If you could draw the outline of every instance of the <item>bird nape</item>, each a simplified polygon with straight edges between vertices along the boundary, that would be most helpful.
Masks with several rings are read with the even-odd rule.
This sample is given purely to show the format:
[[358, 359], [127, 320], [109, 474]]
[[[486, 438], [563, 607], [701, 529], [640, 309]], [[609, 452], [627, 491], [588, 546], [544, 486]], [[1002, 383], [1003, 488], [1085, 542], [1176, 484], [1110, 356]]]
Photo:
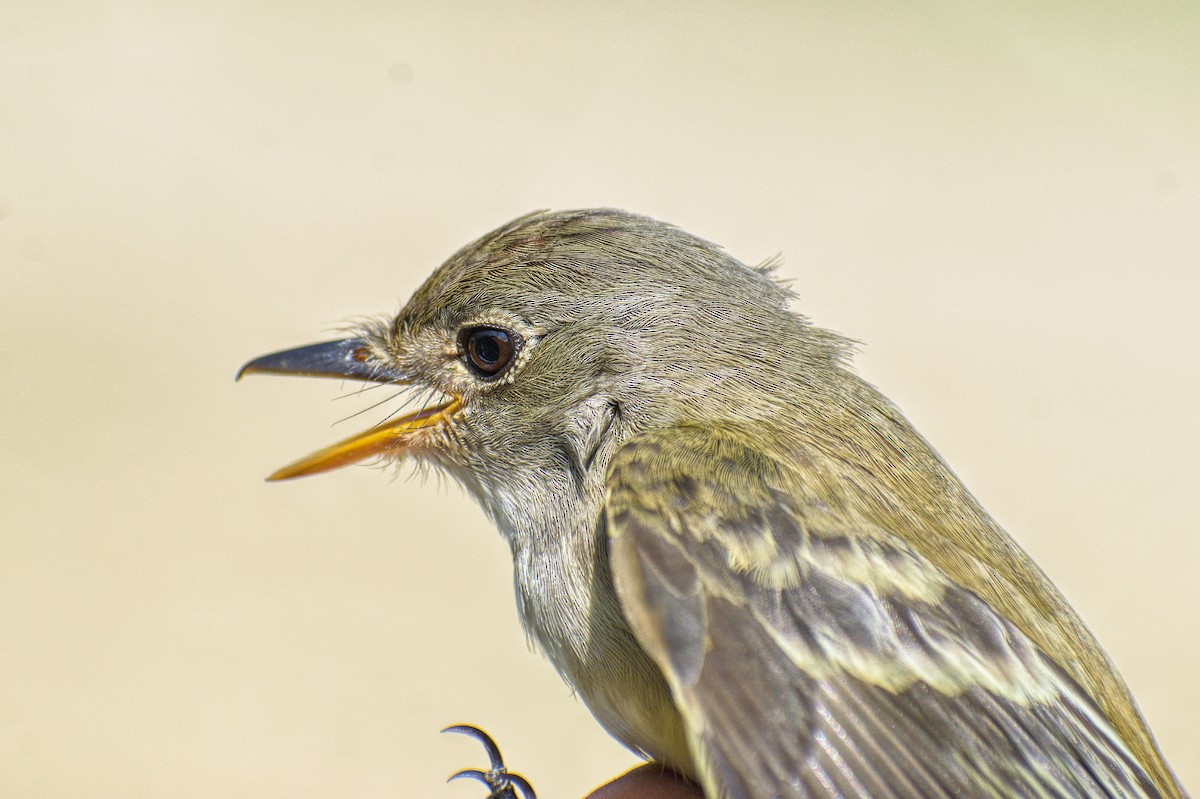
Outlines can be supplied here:
[[365, 325], [354, 337], [268, 355], [247, 363], [240, 372], [332, 376], [408, 387], [416, 409], [278, 470], [270, 479], [298, 478], [373, 457], [426, 463], [456, 478], [480, 504], [512, 548], [519, 614], [527, 631], [608, 731], [633, 751], [699, 783], [709, 797], [921, 797], [944, 796], [1176, 797], [1183, 795], [1122, 679], [1085, 625], [1037, 565], [991, 518], [893, 404], [848, 368], [849, 342], [790, 310], [792, 295], [766, 268], [749, 268], [705, 240], [646, 217], [604, 209], [528, 214], [484, 236], [437, 268], [395, 318]]

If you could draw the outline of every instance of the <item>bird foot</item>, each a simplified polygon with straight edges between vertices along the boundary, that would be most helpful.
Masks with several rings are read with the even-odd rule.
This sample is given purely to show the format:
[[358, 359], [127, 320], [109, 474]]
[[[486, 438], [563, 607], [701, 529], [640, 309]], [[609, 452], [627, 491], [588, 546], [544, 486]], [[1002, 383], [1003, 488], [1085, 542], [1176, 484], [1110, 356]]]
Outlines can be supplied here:
[[527, 780], [519, 775], [509, 773], [504, 764], [498, 747], [489, 735], [479, 728], [469, 725], [457, 725], [446, 728], [442, 731], [463, 734], [473, 738], [482, 744], [489, 758], [490, 768], [486, 771], [467, 769], [458, 772], [450, 777], [448, 781], [464, 778], [475, 779], [485, 784], [492, 791], [486, 799], [518, 799], [517, 790], [519, 790], [522, 799], [537, 799], [533, 789]]

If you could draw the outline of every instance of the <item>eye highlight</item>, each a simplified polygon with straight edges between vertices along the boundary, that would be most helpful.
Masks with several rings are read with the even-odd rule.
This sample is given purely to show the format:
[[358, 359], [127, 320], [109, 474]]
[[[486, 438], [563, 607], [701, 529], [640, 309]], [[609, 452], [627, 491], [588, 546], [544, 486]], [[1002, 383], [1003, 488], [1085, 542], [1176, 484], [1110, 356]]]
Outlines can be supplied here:
[[484, 379], [494, 378], [503, 372], [510, 364], [523, 343], [520, 337], [500, 328], [482, 326], [464, 329], [460, 335], [459, 342], [466, 363], [473, 373]]

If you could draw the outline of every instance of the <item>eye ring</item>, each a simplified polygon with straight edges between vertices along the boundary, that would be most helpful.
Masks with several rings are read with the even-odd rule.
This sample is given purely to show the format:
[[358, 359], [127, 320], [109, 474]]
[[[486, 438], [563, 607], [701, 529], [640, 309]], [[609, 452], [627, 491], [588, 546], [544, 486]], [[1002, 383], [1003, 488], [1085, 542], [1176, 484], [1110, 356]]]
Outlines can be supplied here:
[[517, 335], [501, 328], [489, 326], [477, 326], [464, 329], [459, 335], [459, 343], [465, 364], [476, 376], [486, 380], [495, 378], [502, 374], [513, 361], [524, 341]]

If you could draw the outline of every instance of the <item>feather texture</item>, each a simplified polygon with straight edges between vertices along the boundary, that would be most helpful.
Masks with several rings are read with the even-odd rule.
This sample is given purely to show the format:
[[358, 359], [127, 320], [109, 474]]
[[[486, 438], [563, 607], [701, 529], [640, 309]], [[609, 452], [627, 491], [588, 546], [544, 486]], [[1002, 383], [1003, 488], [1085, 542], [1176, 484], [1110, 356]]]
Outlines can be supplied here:
[[[901, 797], [970, 796], [1151, 797], [1161, 795], [1110, 722], [1070, 676], [1042, 653], [1015, 625], [897, 536], [843, 508], [810, 498], [801, 467], [810, 457], [778, 459], [764, 455], [732, 427], [681, 426], [631, 439], [616, 456], [610, 470], [607, 510], [616, 590], [636, 637], [667, 678], [686, 729], [694, 760], [709, 794], [733, 797]], [[676, 467], [665, 471], [655, 460], [665, 457]]]

